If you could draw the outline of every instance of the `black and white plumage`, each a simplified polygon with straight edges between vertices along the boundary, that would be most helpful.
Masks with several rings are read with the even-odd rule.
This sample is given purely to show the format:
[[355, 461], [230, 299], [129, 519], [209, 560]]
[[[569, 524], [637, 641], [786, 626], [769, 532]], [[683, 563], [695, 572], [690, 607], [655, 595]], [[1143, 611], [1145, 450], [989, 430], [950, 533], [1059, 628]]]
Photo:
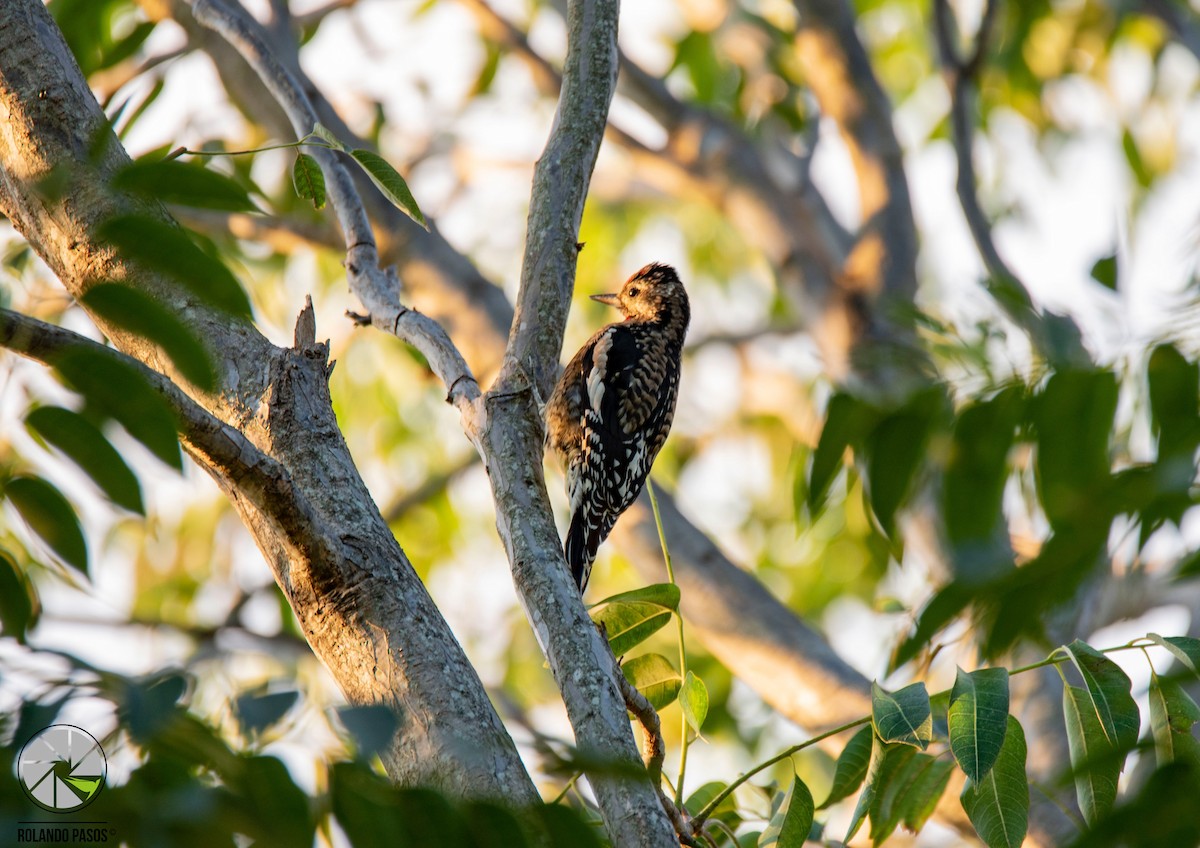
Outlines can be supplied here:
[[607, 325], [590, 338], [568, 363], [547, 404], [546, 443], [556, 452], [565, 467], [571, 518], [564, 546], [565, 556], [582, 594], [585, 589], [597, 551], [619, 517], [638, 496], [671, 427], [678, 394], [682, 348], [690, 317], [689, 299], [673, 267], [653, 262], [629, 278], [619, 293], [593, 296], [594, 300], [619, 308], [626, 320]]

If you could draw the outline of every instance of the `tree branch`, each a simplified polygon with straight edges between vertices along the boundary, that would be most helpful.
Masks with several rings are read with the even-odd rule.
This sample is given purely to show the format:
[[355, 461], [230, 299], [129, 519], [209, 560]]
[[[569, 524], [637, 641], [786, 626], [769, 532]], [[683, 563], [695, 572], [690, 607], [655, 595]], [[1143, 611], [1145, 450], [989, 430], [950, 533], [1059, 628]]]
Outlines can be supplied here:
[[[537, 793], [475, 672], [382, 519], [358, 473], [333, 415], [324, 345], [304, 344], [298, 349], [274, 348], [250, 324], [199, 304], [172, 280], [136, 267], [94, 237], [97, 226], [111, 216], [128, 212], [131, 200], [112, 194], [108, 178], [129, 162], [44, 4], [38, 0], [8, 0], [0, 5], [0, 179], [0, 208], [76, 298], [96, 279], [124, 281], [150, 294], [170, 309], [212, 350], [220, 388], [210, 396], [193, 395], [197, 402], [286, 470], [299, 498], [317, 513], [312, 532], [324, 532], [332, 543], [323, 551], [283, 532], [277, 519], [255, 504], [273, 499], [270, 480], [238, 478], [248, 468], [264, 470], [262, 463], [223, 464], [197, 451], [193, 454], [227, 494], [256, 541], [297, 616], [307, 640], [352, 704], [383, 704], [401, 716], [403, 729], [380, 756], [398, 783], [433, 785], [453, 794], [520, 805], [537, 802]], [[117, 348], [157, 370], [169, 370], [170, 363], [145, 339], [95, 319]], [[48, 173], [67, 173], [68, 190], [51, 198], [37, 188]], [[142, 206], [138, 211], [170, 220], [158, 206]], [[97, 162], [96, 138], [107, 140]]]
[[986, 49], [998, 6], [997, 0], [987, 0], [973, 47], [967, 57], [961, 57], [957, 48], [953, 13], [946, 0], [934, 0], [934, 13], [936, 36], [940, 58], [951, 95], [951, 123], [958, 168], [956, 191], [970, 231], [989, 275], [985, 285], [988, 292], [1012, 321], [1028, 335], [1035, 349], [1046, 359], [1054, 364], [1083, 365], [1089, 361], [1074, 323], [1068, 318], [1051, 313], [1043, 314], [1037, 309], [1027, 288], [1001, 257], [992, 237], [990, 224], [980, 204], [976, 188], [977, 180], [973, 160], [973, 123], [970, 114], [974, 81], [986, 57]]
[[[328, 194], [342, 228], [347, 250], [346, 269], [350, 288], [368, 310], [373, 325], [388, 332], [419, 350], [448, 390], [448, 400], [465, 415], [472, 415], [472, 404], [479, 398], [479, 388], [465, 361], [439, 323], [399, 302], [399, 281], [393, 269], [381, 269], [374, 235], [367, 213], [348, 170], [333, 151], [317, 147], [313, 151], [325, 174]], [[197, 21], [218, 32], [241, 53], [286, 112], [298, 139], [306, 136], [320, 120], [300, 80], [273, 55], [262, 27], [240, 7], [233, 8], [220, 0], [189, 0]]]

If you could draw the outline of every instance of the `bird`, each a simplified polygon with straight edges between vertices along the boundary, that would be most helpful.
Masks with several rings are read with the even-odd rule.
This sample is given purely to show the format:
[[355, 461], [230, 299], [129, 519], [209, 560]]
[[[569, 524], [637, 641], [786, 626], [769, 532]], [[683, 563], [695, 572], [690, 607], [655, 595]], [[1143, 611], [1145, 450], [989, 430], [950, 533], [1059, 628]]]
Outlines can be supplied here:
[[546, 443], [564, 466], [571, 518], [564, 542], [564, 554], [581, 596], [585, 590], [598, 549], [620, 516], [639, 495], [655, 459], [666, 440], [673, 421], [679, 389], [683, 345], [690, 319], [690, 301], [675, 268], [654, 261], [630, 276], [618, 293], [594, 295], [590, 299], [618, 308], [625, 320], [608, 324], [593, 335], [568, 362], [546, 405]]

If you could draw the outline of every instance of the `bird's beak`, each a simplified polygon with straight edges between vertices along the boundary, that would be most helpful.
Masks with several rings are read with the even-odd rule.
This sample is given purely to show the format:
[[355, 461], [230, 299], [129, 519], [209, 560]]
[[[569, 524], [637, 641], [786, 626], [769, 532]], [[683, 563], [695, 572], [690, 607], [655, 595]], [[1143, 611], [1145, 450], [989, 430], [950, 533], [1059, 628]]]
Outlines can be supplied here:
[[619, 308], [621, 305], [618, 294], [599, 294], [590, 296], [590, 299], [600, 303]]

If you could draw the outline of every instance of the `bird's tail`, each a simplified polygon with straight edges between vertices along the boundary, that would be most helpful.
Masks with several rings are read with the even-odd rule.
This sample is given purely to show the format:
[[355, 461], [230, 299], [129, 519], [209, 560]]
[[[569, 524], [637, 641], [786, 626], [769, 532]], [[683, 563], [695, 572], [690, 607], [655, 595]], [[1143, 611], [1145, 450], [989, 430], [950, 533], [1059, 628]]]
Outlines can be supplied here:
[[581, 594], [585, 591], [598, 547], [600, 541], [582, 514], [582, 510], [577, 510], [572, 517], [564, 545], [564, 555]]

